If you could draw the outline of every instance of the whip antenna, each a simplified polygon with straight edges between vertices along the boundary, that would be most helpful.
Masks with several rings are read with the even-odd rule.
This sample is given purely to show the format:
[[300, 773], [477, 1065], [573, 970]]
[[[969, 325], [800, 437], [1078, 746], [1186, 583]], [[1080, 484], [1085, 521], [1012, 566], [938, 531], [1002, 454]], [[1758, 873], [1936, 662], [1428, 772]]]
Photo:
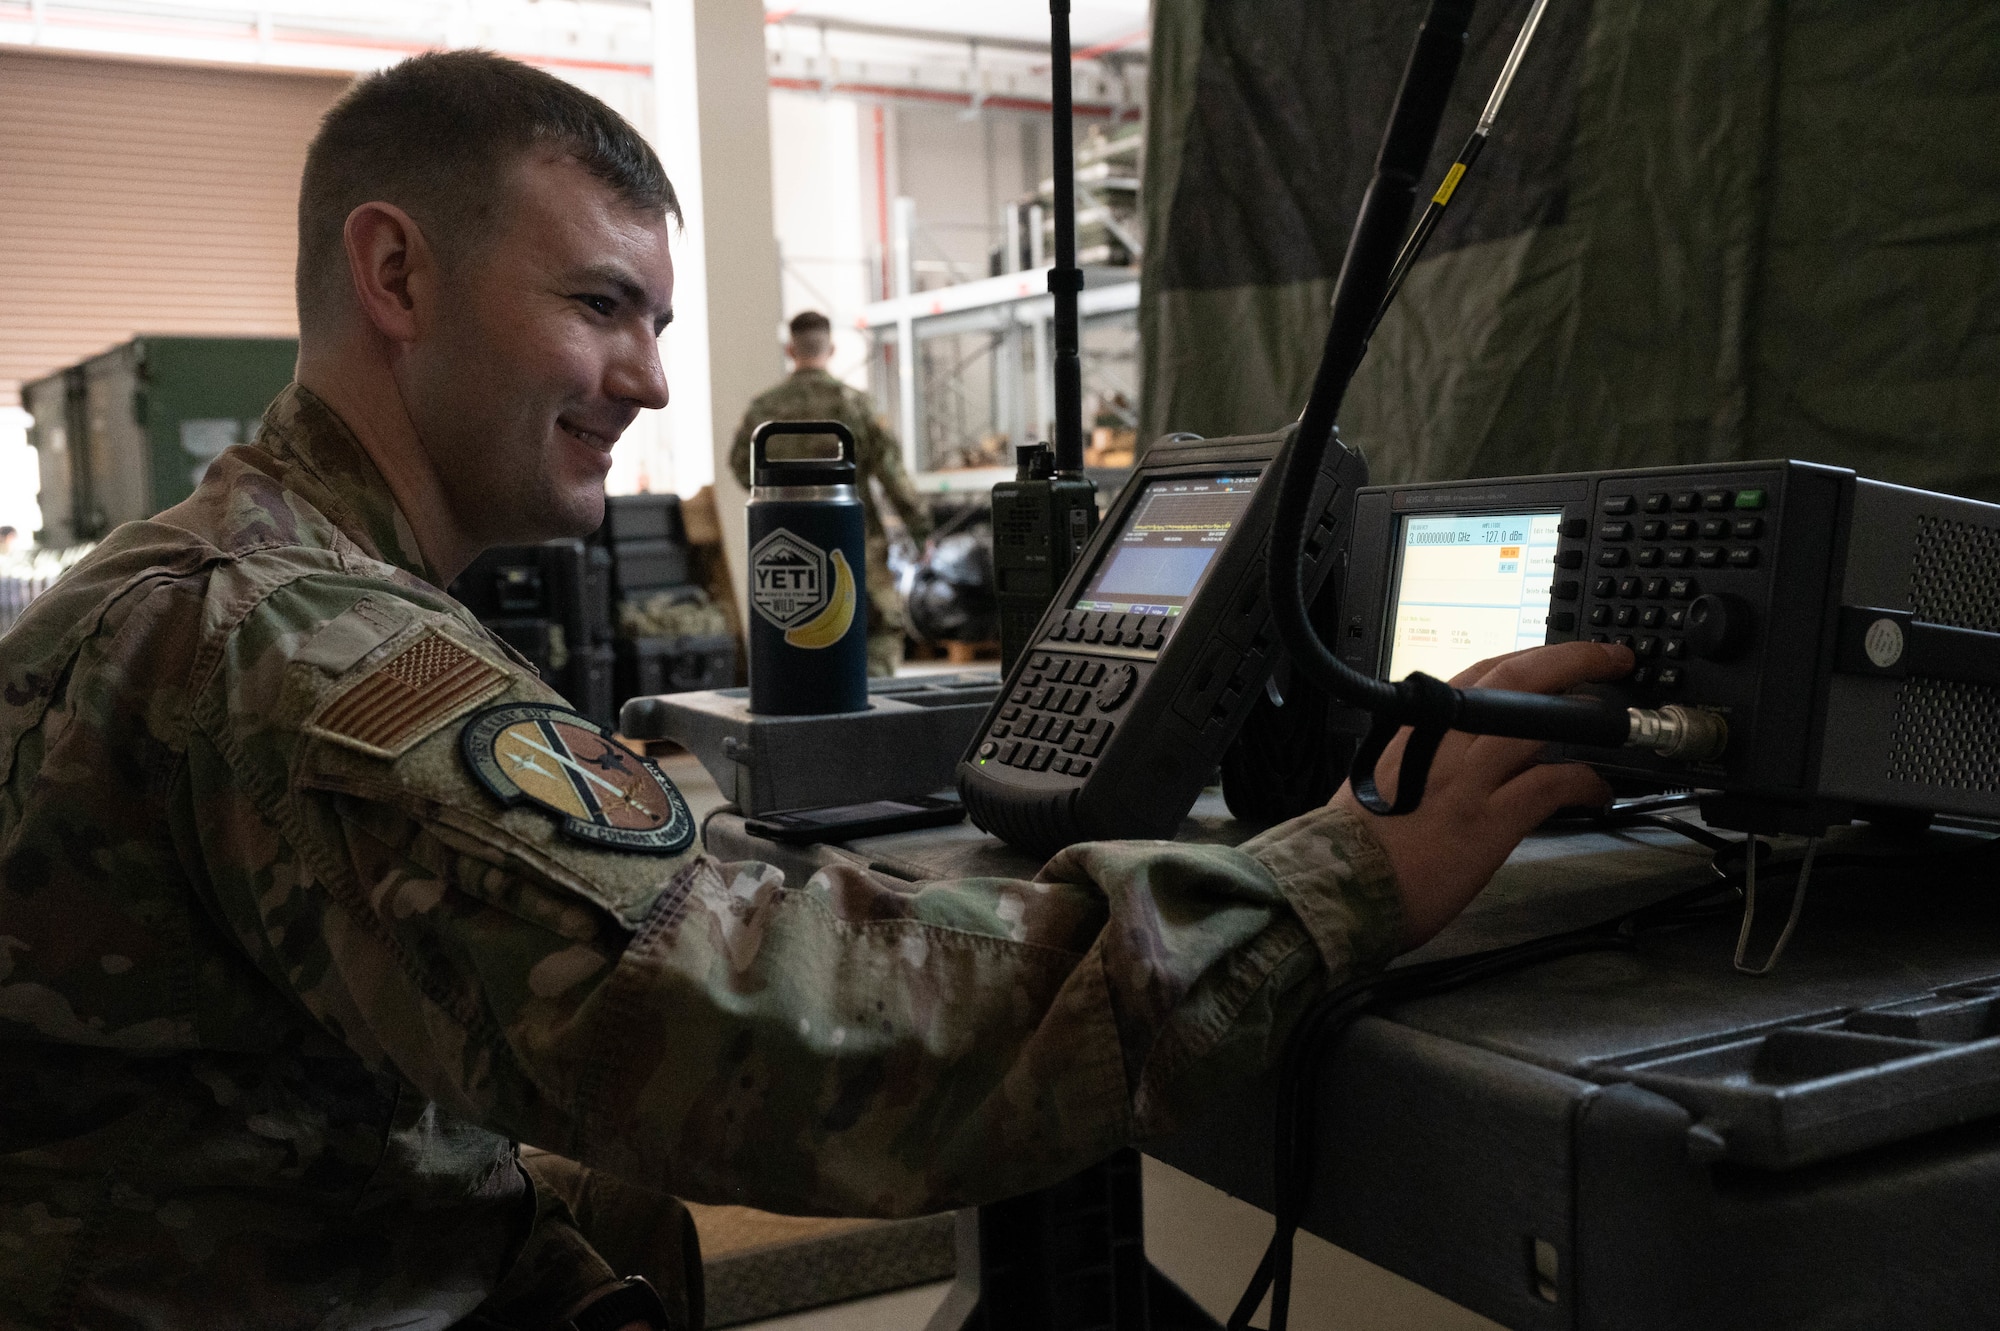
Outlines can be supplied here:
[[1476, 126], [1395, 261], [1385, 295], [1369, 331], [1370, 337], [1393, 301], [1409, 271], [1420, 256], [1465, 174], [1479, 157], [1546, 8], [1548, 0], [1535, 0], [1508, 56]]
[[1083, 275], [1076, 261], [1072, 84], [1069, 0], [1051, 0], [1051, 71], [1055, 263], [1047, 282], [1054, 299], [1053, 335], [1054, 351], [1054, 466], [1058, 475], [1082, 475], [1083, 469], [1079, 294], [1083, 286]]

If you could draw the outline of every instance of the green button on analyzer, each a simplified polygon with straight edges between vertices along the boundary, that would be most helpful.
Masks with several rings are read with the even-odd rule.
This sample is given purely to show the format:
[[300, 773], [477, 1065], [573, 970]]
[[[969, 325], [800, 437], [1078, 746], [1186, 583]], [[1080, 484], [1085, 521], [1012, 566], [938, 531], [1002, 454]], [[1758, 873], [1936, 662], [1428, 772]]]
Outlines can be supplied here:
[[1737, 491], [1734, 503], [1736, 508], [1753, 510], [1764, 508], [1766, 493], [1763, 489], [1745, 489]]

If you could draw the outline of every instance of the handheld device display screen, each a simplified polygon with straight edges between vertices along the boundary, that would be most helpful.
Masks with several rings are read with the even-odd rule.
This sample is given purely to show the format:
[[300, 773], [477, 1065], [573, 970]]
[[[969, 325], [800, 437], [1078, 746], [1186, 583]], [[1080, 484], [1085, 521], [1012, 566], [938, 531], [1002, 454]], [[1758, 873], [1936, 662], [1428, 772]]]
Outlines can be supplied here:
[[1387, 678], [1395, 682], [1418, 670], [1446, 681], [1480, 660], [1544, 643], [1561, 516], [1561, 512], [1408, 515], [1402, 519], [1388, 638], [1390, 645]]
[[1075, 609], [1162, 617], [1165, 632], [1170, 636], [1205, 579], [1218, 551], [1246, 510], [1259, 479], [1255, 473], [1159, 478], [1148, 481], [1123, 528], [1071, 606]]

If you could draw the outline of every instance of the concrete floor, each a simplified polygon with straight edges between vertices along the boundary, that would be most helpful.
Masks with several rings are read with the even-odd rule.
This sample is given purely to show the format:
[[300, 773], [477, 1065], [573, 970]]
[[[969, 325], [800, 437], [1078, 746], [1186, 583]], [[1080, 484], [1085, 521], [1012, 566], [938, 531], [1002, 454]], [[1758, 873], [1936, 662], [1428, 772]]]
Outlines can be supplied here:
[[[1161, 1163], [1147, 1159], [1144, 1178], [1147, 1247], [1153, 1262], [1219, 1320], [1228, 1316], [1260, 1257], [1272, 1227], [1269, 1216]], [[1308, 1234], [1299, 1238], [1292, 1320], [1295, 1331], [1500, 1331], [1497, 1324]], [[754, 1324], [758, 1331], [923, 1331], [949, 1289], [942, 1282]], [[726, 800], [693, 756], [677, 752], [657, 760], [688, 801], [698, 822]]]

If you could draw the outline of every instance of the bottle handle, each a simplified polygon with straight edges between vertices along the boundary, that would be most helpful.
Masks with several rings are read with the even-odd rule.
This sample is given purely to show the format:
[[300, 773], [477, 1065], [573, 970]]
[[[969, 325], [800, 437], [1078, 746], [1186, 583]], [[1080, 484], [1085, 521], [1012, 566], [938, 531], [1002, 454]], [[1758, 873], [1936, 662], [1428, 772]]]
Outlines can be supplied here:
[[819, 465], [829, 460], [822, 458], [788, 460], [782, 459], [774, 460], [767, 458], [767, 443], [772, 437], [788, 435], [834, 435], [839, 441], [840, 453], [836, 461], [857, 465], [857, 446], [852, 431], [842, 422], [823, 420], [788, 420], [784, 421], [766, 421], [755, 428], [751, 438], [751, 478], [754, 487], [758, 476], [767, 466], [777, 468], [797, 464]]

